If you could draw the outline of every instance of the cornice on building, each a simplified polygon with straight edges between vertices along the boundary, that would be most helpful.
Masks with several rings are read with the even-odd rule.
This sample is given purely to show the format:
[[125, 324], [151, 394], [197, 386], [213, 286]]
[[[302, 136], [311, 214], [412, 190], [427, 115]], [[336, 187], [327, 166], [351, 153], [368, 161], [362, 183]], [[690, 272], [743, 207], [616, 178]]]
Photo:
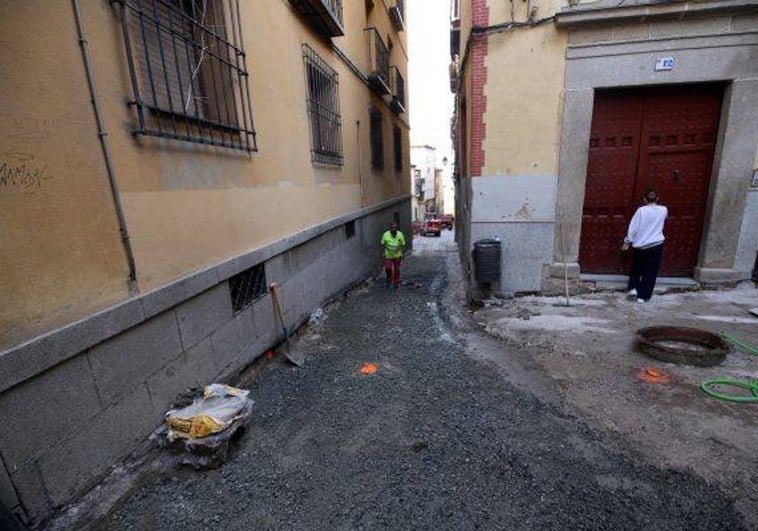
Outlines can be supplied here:
[[578, 4], [565, 8], [556, 14], [555, 22], [558, 27], [567, 28], [624, 22], [639, 22], [658, 19], [681, 19], [726, 14], [758, 13], [758, 0], [725, 0], [703, 1], [649, 0], [599, 0], [595, 2]]

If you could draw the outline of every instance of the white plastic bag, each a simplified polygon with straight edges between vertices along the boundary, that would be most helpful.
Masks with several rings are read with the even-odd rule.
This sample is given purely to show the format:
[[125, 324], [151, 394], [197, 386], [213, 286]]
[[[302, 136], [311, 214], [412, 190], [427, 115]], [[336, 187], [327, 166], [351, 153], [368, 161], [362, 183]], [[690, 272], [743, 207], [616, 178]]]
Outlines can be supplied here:
[[169, 431], [168, 438], [200, 439], [218, 433], [224, 430], [237, 420], [250, 415], [252, 400], [248, 399], [248, 391], [220, 384], [211, 384], [203, 388], [203, 396], [195, 400], [191, 405], [181, 409], [167, 411], [165, 418]]

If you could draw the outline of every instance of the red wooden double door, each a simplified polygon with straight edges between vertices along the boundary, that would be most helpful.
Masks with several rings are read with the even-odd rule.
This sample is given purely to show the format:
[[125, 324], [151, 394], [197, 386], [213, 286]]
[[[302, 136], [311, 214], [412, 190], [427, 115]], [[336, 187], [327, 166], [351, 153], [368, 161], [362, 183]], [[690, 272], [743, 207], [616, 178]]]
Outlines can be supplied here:
[[711, 174], [723, 92], [722, 85], [684, 85], [639, 89], [604, 90], [596, 92], [592, 122], [580, 245], [579, 261], [582, 273], [622, 274], [628, 272], [629, 258], [619, 251], [629, 222], [637, 207], [642, 206], [644, 191], [651, 186], [659, 192], [661, 203], [668, 207], [669, 215], [664, 228], [666, 240], [660, 276], [691, 276], [697, 261]]

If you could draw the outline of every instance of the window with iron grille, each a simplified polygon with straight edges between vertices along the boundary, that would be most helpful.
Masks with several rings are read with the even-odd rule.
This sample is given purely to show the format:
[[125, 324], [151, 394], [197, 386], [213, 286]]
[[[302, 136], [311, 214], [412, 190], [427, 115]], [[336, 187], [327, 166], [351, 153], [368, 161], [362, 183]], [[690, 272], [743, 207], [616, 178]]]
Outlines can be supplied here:
[[267, 293], [267, 285], [264, 264], [258, 264], [230, 278], [229, 282], [232, 305], [235, 313], [239, 312], [250, 306], [254, 301]]
[[346, 239], [349, 239], [355, 236], [356, 232], [355, 221], [353, 220], [348, 222], [344, 225], [345, 235]]
[[380, 170], [384, 169], [384, 155], [383, 132], [383, 119], [381, 111], [373, 106], [370, 111], [370, 134], [371, 156], [372, 168]]
[[402, 138], [401, 130], [398, 126], [394, 126], [393, 129], [394, 160], [394, 167], [397, 172], [402, 171], [403, 167], [403, 161]]
[[243, 44], [238, 0], [113, 0], [119, 5], [126, 52], [137, 118], [136, 134], [169, 138], [250, 151], [257, 150]]
[[305, 63], [308, 93], [307, 108], [310, 123], [311, 143], [311, 158], [313, 162], [342, 166], [343, 162], [341, 124], [338, 91], [338, 73], [329, 65], [307, 44], [302, 44], [302, 50]]

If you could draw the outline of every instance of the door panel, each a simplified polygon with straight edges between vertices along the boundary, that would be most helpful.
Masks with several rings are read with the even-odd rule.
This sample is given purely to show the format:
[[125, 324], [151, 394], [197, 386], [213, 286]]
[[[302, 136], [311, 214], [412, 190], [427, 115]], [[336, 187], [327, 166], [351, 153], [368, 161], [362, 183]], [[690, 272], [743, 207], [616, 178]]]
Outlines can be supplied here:
[[697, 261], [714, 154], [723, 88], [719, 86], [703, 85], [650, 90], [647, 95], [641, 146], [640, 160], [635, 197], [642, 197], [648, 186], [657, 189], [662, 201], [670, 210], [664, 232], [666, 243], [660, 274], [667, 276], [691, 276]]
[[628, 220], [628, 214], [636, 179], [644, 100], [638, 96], [630, 97], [622, 93], [608, 92], [598, 94], [596, 99], [590, 141], [586, 188], [583, 210], [581, 243], [579, 260], [583, 270], [599, 273], [617, 273], [623, 270], [623, 257], [620, 252], [620, 245]]
[[723, 87], [715, 85], [693, 85], [630, 90], [597, 91], [593, 115], [579, 260], [583, 273], [627, 273], [629, 263], [618, 252], [629, 221], [647, 189], [653, 187], [658, 190], [662, 203], [669, 208], [669, 217], [664, 228], [666, 243], [661, 271], [661, 276], [691, 276], [697, 260], [714, 153]]

